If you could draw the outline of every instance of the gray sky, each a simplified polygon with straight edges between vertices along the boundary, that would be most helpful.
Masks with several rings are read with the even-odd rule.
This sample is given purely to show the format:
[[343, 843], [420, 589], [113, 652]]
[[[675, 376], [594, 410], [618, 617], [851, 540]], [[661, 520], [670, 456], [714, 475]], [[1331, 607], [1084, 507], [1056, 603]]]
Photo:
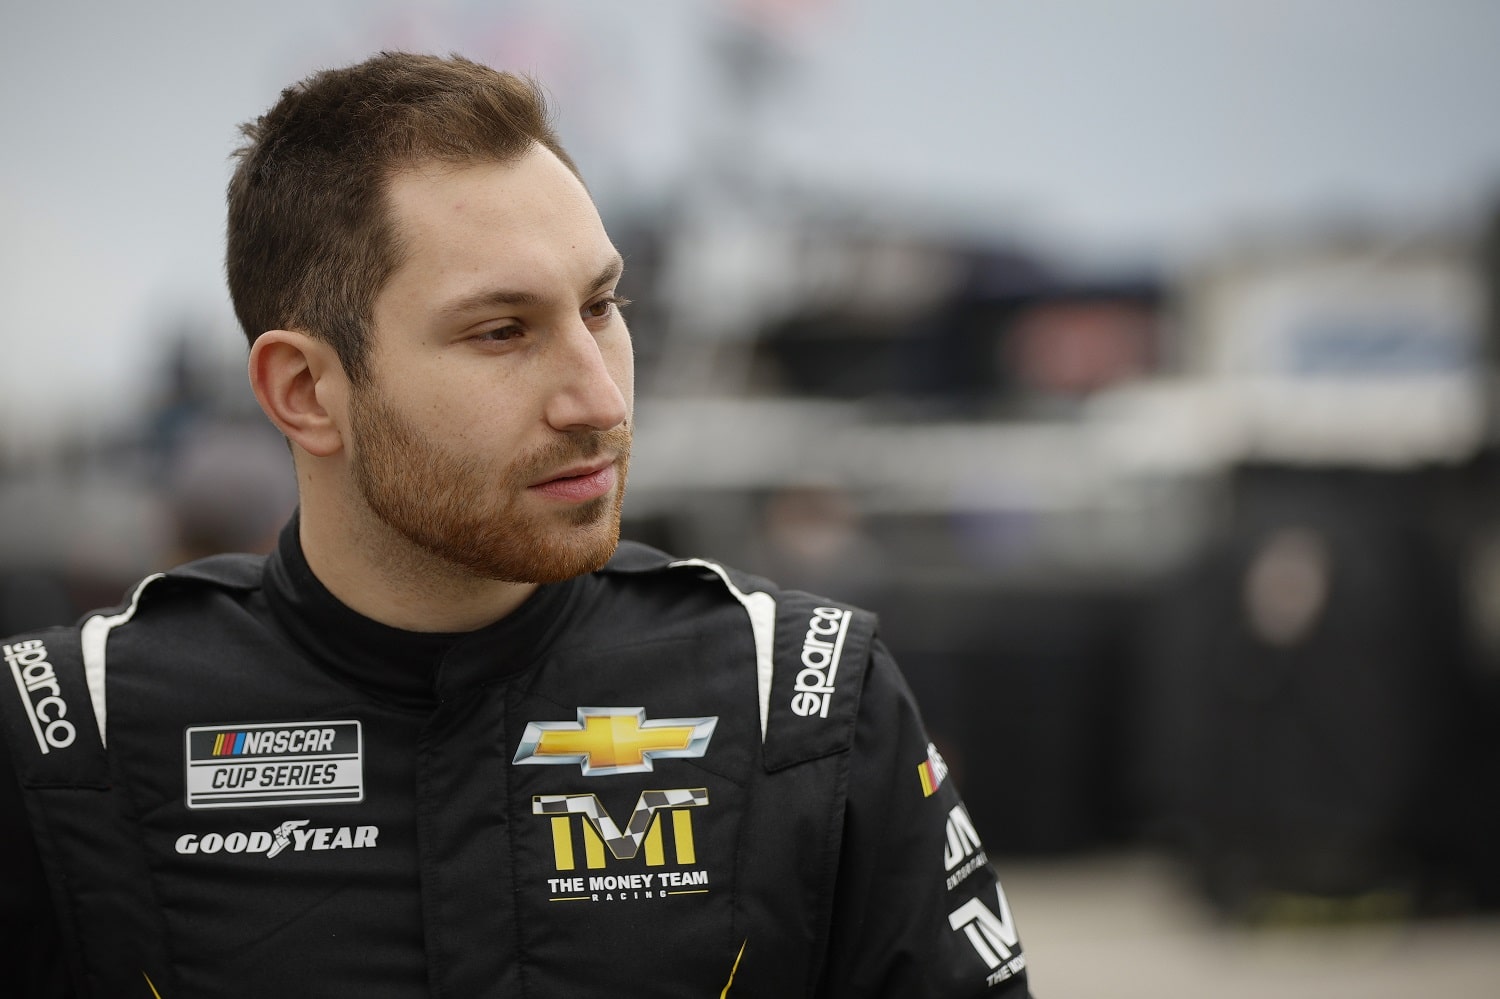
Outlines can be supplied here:
[[[1266, 229], [1334, 216], [1418, 221], [1472, 216], [1500, 182], [1500, 4], [1478, 0], [1007, 0], [813, 0], [785, 21], [785, 80], [767, 96], [755, 135], [768, 171], [808, 186], [1001, 235], [1017, 229], [1092, 256], [1185, 258], [1211, 250], [1247, 224]], [[267, 108], [281, 87], [317, 67], [353, 61], [382, 47], [456, 51], [539, 74], [556, 98], [563, 133], [606, 207], [657, 197], [689, 175], [701, 135], [727, 125], [712, 118], [709, 39], [729, 4], [692, 0], [397, 3], [379, 0], [260, 0], [256, 4], [137, 0], [129, 4], [0, 0], [0, 332], [10, 373], [0, 400], [0, 448], [117, 419], [143, 400], [159, 344], [180, 315], [199, 318], [208, 351], [240, 352], [221, 278], [222, 194], [238, 124]]]

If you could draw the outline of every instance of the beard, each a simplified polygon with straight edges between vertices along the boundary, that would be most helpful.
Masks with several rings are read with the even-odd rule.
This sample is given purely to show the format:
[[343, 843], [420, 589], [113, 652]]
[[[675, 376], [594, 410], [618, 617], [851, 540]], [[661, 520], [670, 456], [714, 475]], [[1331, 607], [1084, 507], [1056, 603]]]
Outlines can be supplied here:
[[[368, 507], [380, 521], [416, 547], [469, 574], [486, 579], [535, 584], [557, 582], [597, 570], [607, 562], [617, 547], [631, 441], [628, 423], [607, 431], [560, 432], [550, 443], [518, 456], [501, 470], [475, 457], [457, 455], [425, 435], [375, 391], [357, 391], [350, 402], [354, 444], [350, 461], [355, 483]], [[525, 488], [556, 470], [610, 451], [617, 453], [615, 489], [611, 493], [575, 506], [532, 510]]]

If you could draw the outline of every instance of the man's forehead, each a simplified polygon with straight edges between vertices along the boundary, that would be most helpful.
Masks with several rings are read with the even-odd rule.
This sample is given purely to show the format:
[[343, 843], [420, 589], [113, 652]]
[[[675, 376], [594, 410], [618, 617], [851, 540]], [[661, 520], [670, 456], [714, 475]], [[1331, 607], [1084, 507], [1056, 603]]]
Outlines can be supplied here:
[[585, 204], [592, 210], [592, 199], [582, 181], [554, 154], [543, 146], [534, 144], [517, 156], [505, 159], [482, 158], [458, 161], [423, 159], [393, 168], [386, 176], [384, 190], [388, 205], [400, 216], [409, 216], [446, 203], [455, 209], [478, 203], [453, 200], [483, 196], [490, 207], [521, 206], [551, 203], [561, 210]]
[[538, 146], [517, 160], [461, 163], [424, 162], [391, 174], [385, 192], [395, 237], [405, 264], [415, 256], [450, 259], [478, 249], [494, 261], [499, 255], [519, 261], [532, 252], [552, 253], [572, 259], [592, 274], [617, 255], [588, 192], [565, 164], [543, 147]]
[[432, 322], [448, 325], [466, 322], [480, 312], [502, 307], [540, 307], [607, 290], [618, 279], [624, 263], [604, 229], [591, 198], [569, 168], [542, 146], [516, 160], [457, 164], [441, 162], [422, 163], [393, 174], [386, 190], [399, 262], [375, 299], [375, 314], [388, 316], [388, 310], [418, 308]]

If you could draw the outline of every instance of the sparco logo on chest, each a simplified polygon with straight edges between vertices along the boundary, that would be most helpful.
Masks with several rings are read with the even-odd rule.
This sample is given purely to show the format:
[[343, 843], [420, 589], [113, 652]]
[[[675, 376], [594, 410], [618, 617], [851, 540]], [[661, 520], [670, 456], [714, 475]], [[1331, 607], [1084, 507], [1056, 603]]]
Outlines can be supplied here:
[[68, 706], [62, 696], [55, 672], [42, 640], [31, 640], [3, 646], [4, 656], [11, 670], [41, 753], [46, 754], [54, 748], [61, 749], [70, 746], [76, 738], [76, 731], [72, 723], [67, 720]]
[[809, 621], [800, 658], [801, 666], [795, 681], [794, 692], [790, 705], [794, 713], [803, 717], [814, 715], [827, 717], [852, 612], [832, 607], [817, 607]]

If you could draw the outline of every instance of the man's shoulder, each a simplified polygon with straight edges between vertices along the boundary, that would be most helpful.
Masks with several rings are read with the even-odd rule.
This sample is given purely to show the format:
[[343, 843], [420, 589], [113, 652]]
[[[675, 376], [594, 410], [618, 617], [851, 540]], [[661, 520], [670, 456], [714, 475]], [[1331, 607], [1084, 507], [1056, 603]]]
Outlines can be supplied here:
[[72, 623], [19, 633], [3, 639], [6, 645], [46, 632], [87, 631], [103, 626], [109, 628], [144, 618], [143, 610], [170, 607], [177, 600], [201, 592], [246, 593], [259, 589], [262, 584], [265, 556], [245, 554], [221, 554], [200, 559], [163, 571], [152, 573], [131, 584], [118, 604], [91, 609]]
[[648, 576], [655, 573], [681, 578], [696, 578], [727, 589], [742, 598], [755, 594], [765, 594], [779, 602], [808, 603], [837, 606], [858, 610], [854, 605], [835, 596], [825, 596], [782, 585], [775, 580], [739, 568], [710, 556], [677, 556], [639, 542], [622, 541], [613, 557], [600, 571], [602, 575], [626, 578]]
[[266, 556], [246, 554], [221, 554], [211, 556], [181, 565], [163, 574], [164, 578], [182, 583], [187, 586], [206, 586], [229, 590], [247, 591], [259, 588], [262, 584]]
[[676, 561], [676, 557], [645, 543], [627, 540], [621, 540], [610, 560], [599, 571], [604, 575], [638, 574], [654, 572], [668, 568]]
[[262, 584], [265, 556], [242, 554], [225, 554], [207, 557], [144, 577], [129, 588], [119, 604], [90, 611], [82, 616], [76, 625], [85, 635], [100, 629], [110, 631], [127, 623], [148, 624], [162, 615], [170, 615], [174, 609], [202, 608], [202, 601], [193, 598], [206, 594], [221, 594], [237, 597], [259, 589]]
[[[710, 558], [673, 556], [645, 545], [625, 542], [600, 575], [626, 582], [657, 580], [667, 587], [702, 586], [721, 596], [713, 602], [719, 609], [734, 605], [752, 640], [764, 765], [771, 772], [840, 752], [851, 745], [865, 679], [875, 643], [876, 619], [874, 613], [835, 599], [780, 586], [767, 578], [747, 573]], [[700, 602], [682, 599], [683, 591], [676, 588], [671, 595], [674, 619], [681, 620], [683, 606]]]

